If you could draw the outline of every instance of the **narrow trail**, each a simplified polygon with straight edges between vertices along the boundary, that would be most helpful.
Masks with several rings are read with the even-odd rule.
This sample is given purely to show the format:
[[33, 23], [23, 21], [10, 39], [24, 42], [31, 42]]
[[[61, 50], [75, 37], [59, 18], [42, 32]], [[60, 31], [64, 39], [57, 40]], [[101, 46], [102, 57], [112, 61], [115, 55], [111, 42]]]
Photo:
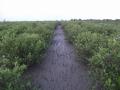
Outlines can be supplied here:
[[63, 29], [62, 29], [60, 25], [58, 25], [56, 31], [55, 29], [54, 35], [51, 46], [50, 46], [45, 55], [43, 59], [44, 59], [42, 63], [43, 64], [38, 64], [32, 67], [31, 66], [27, 72], [27, 74], [30, 74], [32, 78], [33, 82], [33, 84], [42, 90], [90, 90], [90, 81], [88, 71], [86, 67], [81, 63], [77, 62], [77, 58], [78, 59], [74, 50], [72, 46], [68, 42], [65, 38]]

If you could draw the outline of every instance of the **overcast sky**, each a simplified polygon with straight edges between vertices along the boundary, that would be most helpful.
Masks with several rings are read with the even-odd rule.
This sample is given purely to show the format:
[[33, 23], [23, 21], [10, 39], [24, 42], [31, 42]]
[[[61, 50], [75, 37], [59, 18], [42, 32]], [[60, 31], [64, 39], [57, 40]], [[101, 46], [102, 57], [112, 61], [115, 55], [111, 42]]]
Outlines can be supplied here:
[[77, 19], [81, 18], [79, 19], [120, 19], [120, 0], [0, 0], [0, 20], [5, 20], [3, 19], [10, 20], [45, 20], [63, 20], [75, 18]]

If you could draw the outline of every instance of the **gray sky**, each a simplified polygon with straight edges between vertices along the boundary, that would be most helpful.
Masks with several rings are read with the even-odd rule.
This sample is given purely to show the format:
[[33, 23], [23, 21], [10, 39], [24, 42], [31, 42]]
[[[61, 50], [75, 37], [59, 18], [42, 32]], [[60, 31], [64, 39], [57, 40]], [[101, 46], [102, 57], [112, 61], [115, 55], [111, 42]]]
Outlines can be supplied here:
[[120, 0], [0, 0], [0, 20], [5, 20], [3, 19], [10, 20], [63, 20], [75, 18], [88, 19], [120, 19]]

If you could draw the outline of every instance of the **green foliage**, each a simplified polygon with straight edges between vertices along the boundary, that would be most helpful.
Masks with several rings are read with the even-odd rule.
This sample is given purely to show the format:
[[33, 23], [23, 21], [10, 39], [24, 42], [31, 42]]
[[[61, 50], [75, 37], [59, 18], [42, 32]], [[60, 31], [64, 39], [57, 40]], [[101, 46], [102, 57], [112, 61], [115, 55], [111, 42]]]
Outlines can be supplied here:
[[103, 35], [102, 35], [98, 33], [92, 33], [89, 31], [87, 32], [82, 32], [78, 34], [76, 34], [78, 35], [74, 37], [74, 41], [75, 45], [77, 48], [78, 50], [79, 48], [79, 53], [85, 55], [85, 57], [90, 57], [95, 53], [93, 52], [98, 51], [99, 46], [103, 45], [103, 43], [105, 47], [105, 42], [104, 44], [105, 40], [104, 38], [103, 40]]
[[66, 34], [67, 34], [70, 40], [74, 45], [76, 49], [78, 52], [78, 54], [84, 58], [88, 58], [87, 59], [82, 59], [87, 61], [84, 61], [89, 65], [91, 69], [91, 73], [93, 77], [96, 81], [95, 83], [100, 82], [102, 90], [120, 90], [120, 40], [119, 36], [120, 32], [120, 22], [118, 21], [93, 21], [95, 20], [91, 21], [87, 20], [89, 21], [73, 21], [63, 22]]
[[30, 90], [32, 87], [29, 81], [27, 82], [22, 80], [21, 77], [21, 76], [26, 68], [30, 65], [39, 61], [40, 58], [49, 44], [50, 39], [52, 35], [54, 28], [55, 22], [4, 22], [6, 23], [2, 22], [4, 23], [0, 23], [0, 90]]

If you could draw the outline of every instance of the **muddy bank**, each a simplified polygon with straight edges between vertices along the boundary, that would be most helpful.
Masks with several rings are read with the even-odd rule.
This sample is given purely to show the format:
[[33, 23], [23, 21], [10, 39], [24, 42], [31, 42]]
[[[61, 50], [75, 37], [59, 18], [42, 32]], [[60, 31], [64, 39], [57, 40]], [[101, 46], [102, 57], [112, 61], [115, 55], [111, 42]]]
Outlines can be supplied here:
[[71, 46], [65, 38], [64, 34], [64, 30], [61, 27], [61, 25], [58, 25], [54, 33], [54, 35], [51, 46], [50, 46], [45, 55], [43, 59], [44, 59], [42, 63], [43, 64], [38, 64], [34, 66], [30, 67], [26, 74], [31, 75], [33, 83], [32, 81], [32, 83], [39, 88], [42, 88], [39, 90], [90, 90], [90, 80], [87, 68], [81, 63], [78, 63], [77, 60], [78, 59], [75, 52], [74, 51], [73, 47]]

